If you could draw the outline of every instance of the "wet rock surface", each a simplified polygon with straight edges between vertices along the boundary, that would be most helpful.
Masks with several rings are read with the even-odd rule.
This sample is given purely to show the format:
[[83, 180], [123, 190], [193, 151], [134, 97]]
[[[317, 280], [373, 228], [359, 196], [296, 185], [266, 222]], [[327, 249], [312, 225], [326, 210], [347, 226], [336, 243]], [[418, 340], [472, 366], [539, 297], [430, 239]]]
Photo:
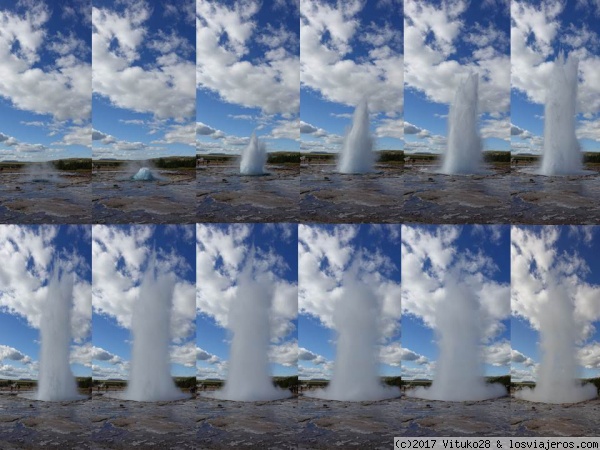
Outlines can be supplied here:
[[436, 173], [437, 165], [418, 164], [411, 166], [406, 166], [402, 178], [404, 182], [402, 200], [402, 221], [435, 224], [461, 224], [476, 223], [480, 224], [511, 223], [510, 197], [511, 187], [510, 167], [506, 165], [487, 165], [485, 173], [476, 175], [447, 175]]
[[600, 196], [600, 174], [597, 167], [588, 166], [589, 174], [576, 176], [543, 176], [521, 171], [524, 169], [515, 170], [511, 173], [512, 181], [511, 203], [512, 215], [512, 222], [519, 224], [583, 224], [596, 224], [600, 222], [600, 204], [597, 200]]
[[153, 181], [135, 181], [131, 179], [132, 173], [124, 171], [115, 171], [101, 170], [93, 173], [92, 184], [92, 213], [94, 223], [152, 223], [156, 224], [175, 223], [195, 223], [195, 203], [196, 183], [194, 171], [154, 171], [161, 178]]
[[83, 223], [91, 223], [92, 219], [91, 208], [92, 195], [91, 186], [91, 172], [79, 172], [41, 173], [35, 177], [23, 172], [0, 172], [0, 215], [3, 223], [36, 224], [70, 223], [74, 224]]
[[359, 174], [354, 175], [337, 173], [335, 164], [312, 164], [302, 166], [300, 177], [300, 214], [304, 222], [333, 223], [397, 223], [402, 220], [403, 214], [401, 201], [402, 197], [403, 185], [400, 166], [376, 164], [373, 173]]
[[301, 219], [298, 214], [299, 170], [297, 165], [267, 165], [265, 169], [266, 174], [257, 176], [244, 176], [239, 174], [239, 165], [229, 164], [208, 166], [199, 170], [197, 176], [198, 189], [197, 200], [197, 216], [199, 222], [217, 223], [222, 222], [297, 222]]
[[553, 404], [537, 403], [511, 398], [511, 435], [520, 436], [600, 436], [599, 420], [600, 414], [600, 398], [575, 404]]

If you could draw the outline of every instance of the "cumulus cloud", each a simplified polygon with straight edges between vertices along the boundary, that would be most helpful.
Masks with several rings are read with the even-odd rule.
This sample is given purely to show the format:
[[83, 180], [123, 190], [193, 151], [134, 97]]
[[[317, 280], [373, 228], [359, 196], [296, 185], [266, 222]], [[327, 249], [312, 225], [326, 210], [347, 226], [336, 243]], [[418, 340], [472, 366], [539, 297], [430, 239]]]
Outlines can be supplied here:
[[[263, 4], [257, 0], [250, 0], [229, 5], [209, 0], [196, 0], [196, 40], [197, 54], [196, 81], [199, 89], [204, 89], [218, 93], [224, 101], [247, 107], [258, 108], [265, 114], [297, 115], [299, 110], [299, 72], [298, 37], [294, 30], [288, 30], [282, 25], [272, 24], [262, 27], [258, 26], [257, 15], [261, 8], [267, 8], [267, 3]], [[261, 52], [259, 56], [254, 57], [250, 50], [254, 46], [261, 47]], [[289, 14], [289, 5], [287, 11], [277, 13]]]
[[[106, 315], [114, 319], [118, 325], [126, 329], [130, 329], [134, 302], [138, 297], [140, 289], [139, 285], [144, 273], [145, 265], [153, 249], [152, 241], [155, 230], [154, 226], [132, 226], [127, 228], [99, 225], [94, 225], [92, 231], [92, 284], [93, 308], [95, 313]], [[157, 251], [157, 266], [168, 272], [175, 273], [176, 281], [173, 292], [171, 319], [171, 336], [174, 343], [180, 345], [195, 335], [195, 285], [183, 278], [182, 274], [189, 269], [187, 261], [172, 249]]]
[[[438, 4], [423, 0], [407, 0], [404, 7], [405, 21], [405, 80], [408, 87], [421, 92], [431, 101], [444, 104], [451, 104], [459, 83], [471, 72], [479, 74], [479, 108], [482, 113], [507, 113], [510, 105], [510, 57], [508, 53], [508, 30], [497, 29], [492, 21], [486, 24], [476, 23], [472, 27], [467, 26], [464, 16], [469, 7], [476, 8], [479, 4], [462, 0], [452, 1], [444, 0]], [[462, 44], [470, 44], [474, 49], [470, 55], [460, 60], [456, 58], [457, 47]], [[507, 15], [509, 11], [507, 7], [503, 6], [496, 10]]]
[[[252, 225], [232, 225], [222, 226], [198, 224], [196, 229], [197, 247], [196, 261], [197, 279], [197, 307], [199, 313], [212, 318], [221, 328], [228, 328], [230, 306], [238, 291], [237, 281], [247, 263], [250, 264], [257, 280], [261, 280], [267, 286], [271, 297], [269, 318], [271, 330], [271, 347], [270, 356], [272, 361], [287, 365], [291, 364], [291, 360], [297, 357], [297, 343], [291, 342], [288, 336], [295, 331], [294, 321], [297, 315], [297, 284], [284, 279], [281, 274], [287, 267], [287, 262], [272, 249], [262, 251], [252, 245]], [[269, 239], [286, 239], [287, 231], [283, 229], [268, 229]]]
[[[140, 0], [128, 4], [121, 12], [104, 7], [94, 7], [92, 11], [93, 32], [92, 36], [93, 66], [93, 85], [94, 93], [106, 97], [114, 106], [131, 110], [136, 112], [153, 114], [157, 119], [173, 119], [181, 121], [195, 116], [195, 63], [190, 60], [189, 51], [192, 45], [176, 34], [159, 31], [153, 35], [147, 23], [152, 15], [152, 9], [146, 1]], [[148, 50], [155, 50], [151, 63], [141, 59], [141, 53]]]
[[[48, 25], [51, 15], [47, 2], [34, 0], [23, 2], [13, 10], [0, 10], [0, 58], [2, 65], [0, 88], [0, 96], [8, 99], [15, 108], [38, 114], [50, 115], [57, 121], [68, 121], [81, 122], [89, 119], [91, 112], [91, 65], [88, 59], [89, 50], [83, 41], [72, 34], [66, 34], [59, 31], [51, 34]], [[43, 64], [42, 52], [50, 52], [52, 56], [52, 64]], [[75, 20], [82, 20], [82, 13], [76, 13]]]
[[[402, 35], [398, 5], [390, 5], [384, 9], [389, 20], [382, 24], [361, 23], [361, 13], [365, 2], [354, 0], [333, 4], [318, 0], [300, 0], [301, 72], [301, 82], [304, 87], [314, 90], [327, 100], [354, 107], [364, 98], [368, 99], [370, 111], [383, 112], [394, 117], [403, 111], [403, 82], [404, 78], [402, 48]], [[352, 49], [359, 39], [366, 48], [366, 55], [359, 59], [352, 56]]]
[[580, 80], [578, 92], [578, 111], [585, 113], [597, 113], [600, 109], [600, 59], [596, 50], [599, 40], [598, 33], [584, 26], [561, 22], [566, 3], [559, 0], [548, 0], [538, 4], [522, 1], [513, 1], [511, 7], [511, 46], [512, 82], [513, 87], [526, 95], [531, 102], [539, 104], [544, 103], [555, 56], [554, 48], [560, 41], [561, 47], [569, 51], [579, 59], [579, 70]]
[[0, 230], [0, 260], [4, 262], [0, 267], [0, 308], [3, 312], [24, 318], [31, 327], [39, 330], [43, 306], [47, 296], [48, 289], [46, 282], [50, 279], [53, 265], [59, 262], [74, 276], [73, 303], [71, 322], [71, 332], [75, 342], [80, 345], [89, 338], [91, 331], [91, 287], [88, 281], [77, 275], [88, 268], [81, 254], [57, 250], [55, 242], [58, 231], [58, 226], [35, 227], [11, 225], [1, 225]]
[[[358, 275], [361, 281], [371, 287], [377, 301], [379, 314], [378, 318], [381, 335], [381, 345], [392, 345], [399, 330], [400, 309], [400, 285], [393, 276], [398, 264], [379, 251], [369, 250], [357, 244], [356, 239], [359, 226], [341, 225], [330, 228], [300, 224], [299, 229], [298, 257], [299, 269], [299, 295], [298, 306], [301, 313], [317, 318], [323, 326], [335, 331], [334, 316], [335, 305], [343, 293], [343, 279], [353, 260], [358, 266]], [[382, 359], [393, 360], [393, 346], [382, 351]], [[374, 232], [381, 232], [386, 236], [390, 236], [378, 227]]]
[[7, 360], [18, 362], [24, 364], [32, 364], [32, 359], [20, 351], [12, 347], [4, 345], [0, 345], [0, 362]]
[[[480, 305], [481, 328], [483, 332], [483, 343], [489, 346], [495, 342], [497, 338], [505, 329], [504, 321], [510, 316], [510, 284], [496, 281], [493, 277], [499, 269], [492, 257], [481, 252], [459, 251], [456, 242], [463, 231], [461, 227], [449, 226], [439, 226], [434, 228], [411, 226], [402, 226], [401, 236], [402, 242], [402, 267], [403, 275], [402, 298], [402, 309], [404, 313], [419, 318], [429, 328], [436, 329], [436, 311], [438, 303], [448, 295], [447, 284], [449, 279], [458, 279], [474, 293]], [[495, 231], [489, 230], [485, 237], [492, 239]]]
[[[557, 227], [544, 227], [539, 231], [524, 227], [512, 227], [511, 232], [511, 279], [512, 283], [511, 298], [512, 313], [516, 316], [524, 319], [536, 330], [540, 330], [540, 317], [545, 307], [552, 283], [561, 286], [569, 296], [574, 306], [574, 317], [580, 340], [587, 340], [596, 330], [594, 323], [600, 319], [600, 286], [585, 281], [590, 267], [577, 250], [560, 252], [556, 245], [562, 231]], [[585, 244], [585, 235], [581, 236]]]

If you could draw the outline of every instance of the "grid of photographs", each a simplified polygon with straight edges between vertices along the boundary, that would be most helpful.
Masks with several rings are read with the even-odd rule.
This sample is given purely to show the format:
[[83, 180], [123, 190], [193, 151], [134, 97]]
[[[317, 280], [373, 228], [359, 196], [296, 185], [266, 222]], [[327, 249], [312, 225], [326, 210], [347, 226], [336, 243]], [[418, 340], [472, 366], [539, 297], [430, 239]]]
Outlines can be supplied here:
[[396, 437], [595, 437], [600, 428], [600, 2], [593, 0], [67, 0], [0, 0], [0, 448], [128, 448], [384, 448]]

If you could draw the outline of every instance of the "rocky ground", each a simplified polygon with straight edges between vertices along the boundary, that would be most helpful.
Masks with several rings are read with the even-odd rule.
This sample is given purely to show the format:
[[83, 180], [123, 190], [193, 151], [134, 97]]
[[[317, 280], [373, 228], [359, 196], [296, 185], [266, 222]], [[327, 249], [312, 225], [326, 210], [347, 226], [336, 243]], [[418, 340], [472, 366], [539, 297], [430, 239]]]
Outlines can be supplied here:
[[198, 193], [197, 217], [199, 222], [209, 222], [213, 223], [226, 222], [296, 222], [300, 220], [298, 213], [298, 201], [299, 181], [297, 165], [266, 165], [266, 175], [258, 176], [240, 176], [238, 165], [230, 164], [228, 165], [214, 165], [199, 169], [197, 173]]
[[487, 167], [485, 173], [478, 175], [447, 175], [435, 173], [437, 165], [420, 165], [406, 166], [402, 178], [404, 182], [402, 200], [402, 221], [408, 223], [412, 222], [432, 224], [465, 224], [474, 223], [483, 224], [510, 223], [512, 214], [510, 206], [511, 180], [509, 167], [500, 165]]
[[511, 172], [512, 184], [511, 199], [512, 221], [517, 224], [556, 224], [596, 224], [600, 222], [600, 204], [597, 200], [600, 196], [600, 174], [590, 166], [589, 174], [577, 176], [558, 176], [548, 177], [529, 173], [521, 168]]
[[154, 171], [160, 176], [160, 180], [152, 181], [131, 181], [131, 173], [123, 171], [114, 171], [102, 170], [94, 173], [92, 180], [92, 190], [93, 194], [92, 207], [93, 223], [152, 223], [156, 224], [177, 223], [195, 223], [195, 203], [196, 183], [194, 171]]
[[354, 175], [337, 173], [335, 164], [311, 164], [301, 166], [300, 183], [300, 214], [304, 222], [329, 223], [400, 223], [403, 217], [402, 202], [403, 183], [399, 166], [383, 164], [376, 164], [373, 173]]
[[68, 223], [74, 224], [81, 223], [91, 223], [91, 198], [91, 172], [41, 172], [33, 175], [23, 171], [2, 171], [0, 175], [0, 223], [37, 224]]

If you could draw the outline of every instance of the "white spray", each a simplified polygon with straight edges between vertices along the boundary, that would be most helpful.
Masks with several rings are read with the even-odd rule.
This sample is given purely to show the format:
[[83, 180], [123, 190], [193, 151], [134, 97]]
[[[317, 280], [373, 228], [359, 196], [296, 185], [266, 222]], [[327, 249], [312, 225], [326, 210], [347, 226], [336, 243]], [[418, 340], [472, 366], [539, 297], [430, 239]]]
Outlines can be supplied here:
[[266, 144], [258, 139], [255, 133], [253, 133], [250, 139], [249, 145], [243, 150], [240, 165], [240, 173], [243, 175], [264, 175], [264, 169], [267, 159]]
[[71, 332], [71, 313], [73, 302], [73, 275], [62, 273], [59, 268], [55, 268], [52, 276], [47, 285], [47, 297], [42, 309], [41, 325], [40, 326], [41, 346], [38, 391], [35, 398], [44, 401], [58, 401], [75, 400], [83, 397], [78, 394], [76, 383], [70, 368], [69, 358], [70, 354]]
[[582, 173], [582, 156], [575, 132], [575, 121], [578, 79], [578, 60], [573, 56], [569, 56], [566, 62], [562, 51], [554, 63], [546, 97], [544, 123], [544, 146], [540, 174], [545, 175], [564, 175]]
[[339, 172], [349, 174], [358, 174], [371, 172], [373, 168], [374, 158], [373, 149], [374, 145], [370, 130], [368, 105], [366, 101], [362, 101], [356, 108], [353, 116], [352, 125], [349, 131], [345, 135], [342, 149], [337, 164]]
[[378, 374], [378, 341], [380, 337], [378, 325], [379, 309], [377, 299], [370, 286], [357, 279], [357, 264], [347, 272], [343, 285], [342, 297], [336, 301], [334, 313], [334, 325], [337, 332], [336, 356], [332, 379], [326, 388], [304, 394], [307, 396], [331, 400], [346, 401], [377, 401], [400, 396], [400, 390], [396, 387], [388, 387], [383, 385]]
[[576, 403], [597, 397], [596, 387], [592, 384], [586, 384], [582, 386], [578, 379], [576, 353], [577, 330], [574, 318], [574, 305], [566, 290], [561, 284], [551, 281], [547, 291], [547, 296], [544, 306], [540, 308], [540, 349], [542, 354], [541, 363], [538, 369], [535, 389], [525, 388], [514, 393], [517, 398], [536, 402], [553, 403]]
[[230, 306], [228, 317], [228, 327], [232, 334], [232, 340], [230, 350], [227, 381], [222, 389], [204, 396], [225, 400], [244, 401], [267, 401], [286, 398], [291, 395], [289, 391], [280, 389], [274, 386], [270, 372], [268, 355], [270, 339], [270, 328], [269, 318], [273, 295], [266, 280], [259, 281], [253, 278], [251, 264], [252, 258], [250, 254], [249, 261], [239, 276], [236, 294]]
[[169, 352], [170, 336], [170, 320], [175, 279], [171, 273], [165, 273], [156, 265], [155, 257], [153, 253], [140, 286], [139, 297], [135, 300], [132, 321], [132, 333], [133, 337], [132, 356], [130, 377], [126, 391], [120, 397], [124, 399], [138, 401], [167, 401], [188, 398], [175, 385], [170, 372], [170, 356]]
[[450, 108], [448, 123], [449, 128], [447, 150], [443, 158], [442, 173], [449, 174], [467, 174], [476, 173], [481, 170], [482, 158], [482, 144], [478, 129], [478, 75], [470, 73], [465, 80], [460, 83], [457, 89], [454, 100]]
[[436, 310], [436, 333], [439, 353], [432, 385], [428, 388], [419, 387], [407, 392], [408, 396], [432, 400], [453, 401], [478, 401], [507, 395], [505, 387], [498, 383], [491, 384], [485, 383], [482, 356], [479, 346], [482, 338], [481, 321], [481, 310], [479, 302], [474, 292], [465, 284], [457, 282], [460, 276], [457, 272], [448, 276], [446, 282], [446, 296], [438, 304]]

